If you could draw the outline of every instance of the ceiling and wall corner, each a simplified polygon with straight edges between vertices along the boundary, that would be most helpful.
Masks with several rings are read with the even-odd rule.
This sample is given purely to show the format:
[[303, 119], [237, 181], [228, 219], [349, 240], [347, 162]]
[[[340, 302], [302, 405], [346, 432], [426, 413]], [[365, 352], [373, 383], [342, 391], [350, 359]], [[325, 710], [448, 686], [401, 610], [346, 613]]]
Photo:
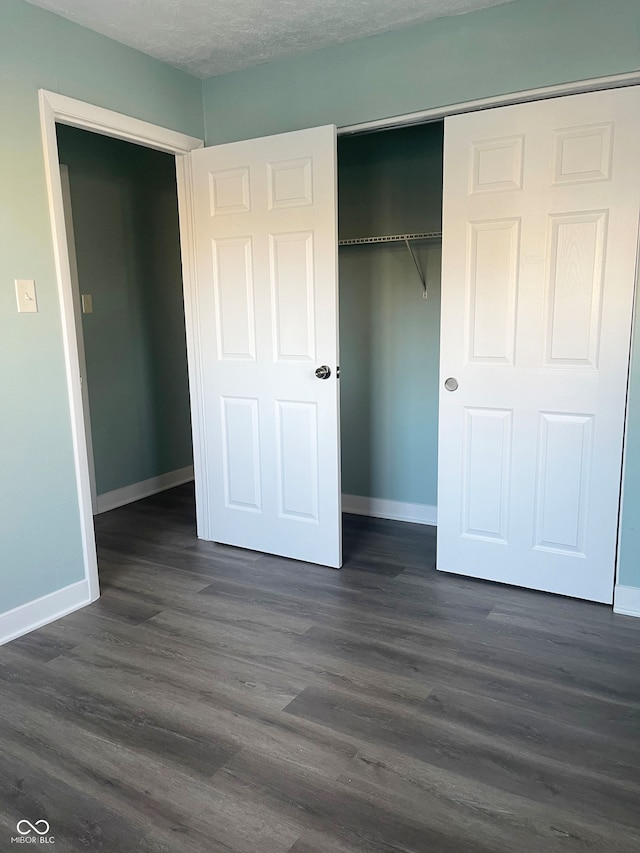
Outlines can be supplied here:
[[215, 144], [330, 123], [342, 127], [485, 98], [638, 70], [640, 66], [640, 29], [637, 25], [639, 0], [611, 0], [607, 5], [598, 0], [519, 0], [459, 17], [448, 17], [326, 48], [203, 81], [206, 145]]
[[26, 0], [32, 3], [203, 79], [277, 59], [446, 16], [458, 15], [514, 1], [512, 0], [404, 0], [400, 3], [387, 0], [225, 0], [212, 3], [207, 0], [103, 0]]

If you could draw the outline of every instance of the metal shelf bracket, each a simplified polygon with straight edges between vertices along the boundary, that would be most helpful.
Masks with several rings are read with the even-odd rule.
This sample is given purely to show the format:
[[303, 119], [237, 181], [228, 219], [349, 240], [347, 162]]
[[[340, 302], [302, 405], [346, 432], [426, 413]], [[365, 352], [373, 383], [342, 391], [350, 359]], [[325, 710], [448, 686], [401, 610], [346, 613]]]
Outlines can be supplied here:
[[426, 279], [425, 275], [421, 268], [414, 252], [410, 244], [411, 241], [418, 240], [441, 240], [442, 236], [442, 231], [436, 232], [426, 232], [378, 236], [355, 238], [339, 240], [338, 246], [347, 246], [373, 244], [397, 242], [404, 242], [410, 254], [423, 287], [423, 298], [428, 299]]

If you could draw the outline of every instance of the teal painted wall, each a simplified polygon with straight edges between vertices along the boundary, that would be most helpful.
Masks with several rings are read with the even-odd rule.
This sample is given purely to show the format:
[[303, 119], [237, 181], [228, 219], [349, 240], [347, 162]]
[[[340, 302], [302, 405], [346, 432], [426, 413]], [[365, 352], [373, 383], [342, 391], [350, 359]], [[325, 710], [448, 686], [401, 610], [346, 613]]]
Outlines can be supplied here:
[[[417, 242], [412, 245], [427, 279], [429, 298], [424, 300], [422, 284], [405, 244], [378, 244], [340, 248], [340, 332], [342, 467], [343, 493], [435, 506], [437, 490], [437, 441], [441, 246]], [[443, 125], [439, 123], [396, 131], [341, 139], [338, 146], [339, 228], [340, 238], [441, 230]]]
[[70, 127], [58, 126], [59, 161], [68, 165], [80, 290], [93, 296], [93, 313], [82, 315], [97, 491], [98, 495], [191, 465], [192, 457], [175, 160], [171, 155]]
[[638, 0], [516, 0], [510, 3], [471, 14], [444, 18], [214, 78], [204, 81], [203, 90], [207, 145], [332, 123], [343, 126], [525, 89], [634, 70], [640, 68], [640, 36]]
[[[0, 613], [61, 588], [84, 577], [60, 317], [44, 171], [37, 91], [40, 86], [197, 136], [203, 133], [200, 81], [19, 0], [0, 0], [0, 260], [0, 543]], [[35, 278], [39, 313], [19, 315], [16, 310], [14, 278]]]
[[[638, 0], [519, 0], [472, 14], [443, 19], [317, 51], [204, 81], [203, 90], [207, 145], [330, 123], [342, 126], [480, 98], [640, 69], [640, 17]], [[632, 371], [621, 549], [620, 582], [640, 588], [640, 332], [636, 327], [636, 343]]]

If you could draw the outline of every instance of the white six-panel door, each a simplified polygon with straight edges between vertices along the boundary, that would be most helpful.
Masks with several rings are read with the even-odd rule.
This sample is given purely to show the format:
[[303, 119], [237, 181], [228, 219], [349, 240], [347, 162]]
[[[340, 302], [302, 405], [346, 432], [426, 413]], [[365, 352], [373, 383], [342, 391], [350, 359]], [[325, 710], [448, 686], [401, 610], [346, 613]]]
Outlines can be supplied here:
[[[341, 566], [341, 493], [340, 489], [337, 294], [336, 130], [330, 126], [197, 150], [192, 153], [194, 211], [205, 436], [210, 540], [336, 567]], [[324, 365], [332, 371], [327, 379], [316, 378], [315, 370]]]
[[452, 117], [445, 121], [442, 317], [437, 567], [442, 570], [604, 602], [612, 601], [621, 473], [621, 460], [640, 202], [640, 93], [636, 87], [524, 104]]

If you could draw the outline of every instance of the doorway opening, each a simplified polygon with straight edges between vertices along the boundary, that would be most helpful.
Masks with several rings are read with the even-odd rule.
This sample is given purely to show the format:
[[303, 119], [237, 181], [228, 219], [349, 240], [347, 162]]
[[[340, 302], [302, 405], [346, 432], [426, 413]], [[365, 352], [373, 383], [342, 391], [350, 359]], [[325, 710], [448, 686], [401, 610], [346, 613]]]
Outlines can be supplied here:
[[[171, 155], [175, 163], [181, 250], [184, 260], [182, 273], [194, 458], [203, 457], [199, 414], [201, 395], [201, 381], [194, 332], [197, 303], [191, 259], [192, 218], [190, 204], [190, 162], [187, 154], [203, 145], [202, 140], [56, 93], [40, 90], [39, 98], [45, 169], [51, 219], [54, 255], [62, 321], [63, 345], [70, 412], [79, 509], [79, 518], [85, 576], [74, 591], [73, 599], [66, 602], [66, 612], [96, 600], [100, 594], [93, 514], [92, 492], [83, 401], [82, 376], [76, 329], [76, 309], [64, 212], [64, 200], [58, 151], [57, 126], [64, 125], [96, 132], [103, 136], [135, 143]], [[206, 495], [202, 496], [196, 487], [196, 514], [198, 522], [207, 517]], [[201, 469], [206, 471], [206, 460], [202, 458]]]
[[80, 367], [93, 513], [103, 512], [193, 479], [193, 464], [175, 161], [170, 154], [60, 123], [56, 127]]

